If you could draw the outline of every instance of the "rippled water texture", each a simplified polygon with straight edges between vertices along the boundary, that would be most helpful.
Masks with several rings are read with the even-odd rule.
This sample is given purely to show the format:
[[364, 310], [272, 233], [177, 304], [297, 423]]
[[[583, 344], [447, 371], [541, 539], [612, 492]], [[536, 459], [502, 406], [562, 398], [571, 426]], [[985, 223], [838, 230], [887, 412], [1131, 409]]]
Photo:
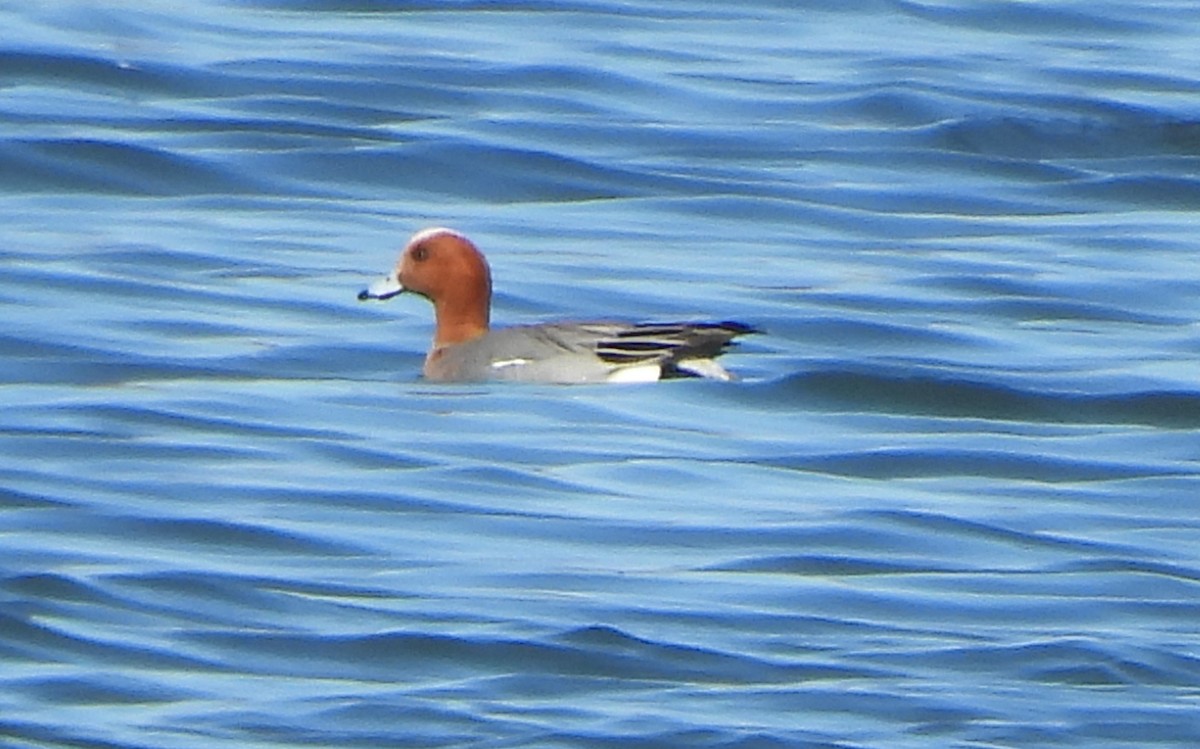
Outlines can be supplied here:
[[[410, 747], [1112, 747], [1200, 745], [1200, 571], [1197, 209], [1200, 205], [1200, 15], [1194, 2], [422, 3], [259, 1], [221, 4], [53, 2], [0, 9], [0, 703], [0, 745], [25, 748]], [[724, 359], [742, 380], [615, 387], [439, 386], [418, 379], [432, 314], [418, 297], [361, 305], [354, 294], [389, 266], [408, 234], [430, 224], [452, 225], [476, 238], [494, 266], [496, 323], [592, 318], [741, 320], [764, 329]]]

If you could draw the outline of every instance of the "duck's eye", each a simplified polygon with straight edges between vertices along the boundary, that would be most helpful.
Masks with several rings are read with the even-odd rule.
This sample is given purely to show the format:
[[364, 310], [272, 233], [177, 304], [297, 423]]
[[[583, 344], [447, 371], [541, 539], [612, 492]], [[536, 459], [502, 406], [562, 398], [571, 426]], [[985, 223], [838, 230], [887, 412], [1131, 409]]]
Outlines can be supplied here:
[[422, 262], [428, 259], [429, 253], [428, 248], [423, 245], [419, 245], [413, 249], [412, 254], [413, 261]]

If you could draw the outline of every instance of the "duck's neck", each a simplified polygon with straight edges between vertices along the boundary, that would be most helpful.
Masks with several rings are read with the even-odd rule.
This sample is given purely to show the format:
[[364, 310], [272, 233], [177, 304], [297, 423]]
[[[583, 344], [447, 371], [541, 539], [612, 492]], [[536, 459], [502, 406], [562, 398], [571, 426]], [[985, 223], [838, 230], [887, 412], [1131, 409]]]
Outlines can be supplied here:
[[435, 304], [436, 329], [433, 343], [435, 347], [442, 347], [466, 342], [485, 335], [489, 329], [490, 295], [472, 300], [451, 298], [438, 300]]

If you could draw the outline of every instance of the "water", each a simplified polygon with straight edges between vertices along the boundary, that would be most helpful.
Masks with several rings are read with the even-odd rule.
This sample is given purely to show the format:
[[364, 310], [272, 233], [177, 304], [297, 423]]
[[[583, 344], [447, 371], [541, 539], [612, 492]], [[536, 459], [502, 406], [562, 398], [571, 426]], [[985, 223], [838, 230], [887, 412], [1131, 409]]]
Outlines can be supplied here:
[[[1194, 255], [1200, 188], [1200, 14], [1192, 3], [597, 3], [62, 3], [0, 10], [0, 305], [0, 734], [4, 747], [599, 746], [1196, 746], [1200, 738], [1200, 518], [1197, 511], [1200, 279]], [[493, 262], [498, 323], [590, 317], [738, 319], [765, 328], [725, 359], [743, 380], [617, 387], [437, 386], [418, 379], [432, 314], [419, 298], [360, 305], [355, 292], [388, 267], [407, 235], [428, 224], [450, 224], [474, 237]]]

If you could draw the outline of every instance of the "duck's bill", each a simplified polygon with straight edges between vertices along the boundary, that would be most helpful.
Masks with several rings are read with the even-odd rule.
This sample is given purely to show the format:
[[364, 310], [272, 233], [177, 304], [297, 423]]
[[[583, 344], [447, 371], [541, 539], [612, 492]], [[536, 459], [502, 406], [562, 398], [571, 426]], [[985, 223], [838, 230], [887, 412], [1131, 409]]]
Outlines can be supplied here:
[[358, 299], [361, 301], [372, 299], [383, 300], [389, 299], [405, 291], [395, 273], [377, 281], [358, 294]]

